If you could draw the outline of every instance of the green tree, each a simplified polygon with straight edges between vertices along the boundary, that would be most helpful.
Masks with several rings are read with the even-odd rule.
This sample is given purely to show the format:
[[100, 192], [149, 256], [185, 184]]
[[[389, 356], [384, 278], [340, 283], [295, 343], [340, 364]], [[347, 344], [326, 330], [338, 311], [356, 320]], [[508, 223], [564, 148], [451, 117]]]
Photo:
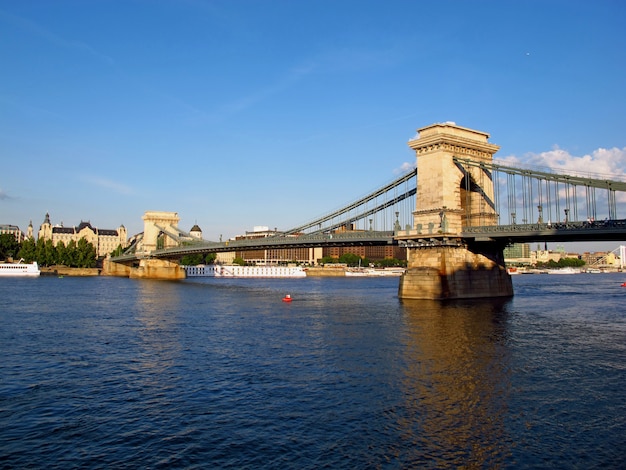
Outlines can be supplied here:
[[360, 264], [364, 266], [365, 266], [361, 257], [353, 253], [345, 253], [339, 257], [339, 262], [347, 264], [349, 266], [357, 266]]
[[14, 235], [9, 233], [0, 234], [0, 259], [15, 258], [18, 253], [20, 248], [20, 244], [17, 240]]
[[30, 263], [36, 260], [36, 243], [34, 239], [30, 238], [23, 241], [20, 249], [18, 253], [18, 258], [23, 258], [25, 262]]
[[70, 240], [66, 246], [66, 256], [64, 264], [71, 267], [77, 267], [78, 263], [77, 246], [75, 240]]
[[377, 266], [384, 267], [406, 267], [407, 263], [406, 260], [401, 260], [394, 258], [385, 258], [385, 259], [378, 261], [375, 263]]
[[584, 260], [577, 258], [561, 258], [563, 259], [559, 260], [559, 265], [563, 267], [580, 267], [585, 265], [586, 264]]
[[114, 257], [122, 255], [124, 251], [124, 249], [120, 243], [116, 249], [111, 252], [111, 256]]
[[200, 253], [195, 253], [197, 254], [192, 254], [186, 255], [182, 257], [180, 262], [182, 265], [191, 266], [195, 266], [201, 264], [205, 263], [204, 262], [205, 257]]
[[240, 257], [235, 257], [233, 261], [233, 264], [236, 264], [241, 266], [245, 266], [246, 263], [244, 259]]
[[59, 241], [56, 246], [56, 250], [57, 254], [56, 259], [57, 264], [69, 266], [68, 259], [68, 252], [67, 248], [63, 242]]
[[96, 266], [97, 256], [95, 248], [93, 244], [89, 242], [84, 238], [80, 238], [78, 242], [76, 248], [76, 267], [85, 268], [92, 268]]
[[319, 263], [323, 265], [324, 264], [332, 264], [337, 263], [340, 261], [336, 258], [334, 258], [330, 256], [325, 256], [319, 260]]
[[52, 240], [48, 240], [38, 239], [36, 244], [36, 248], [35, 250], [36, 254], [35, 259], [41, 266], [49, 266], [57, 264], [57, 256], [56, 249], [53, 244]]

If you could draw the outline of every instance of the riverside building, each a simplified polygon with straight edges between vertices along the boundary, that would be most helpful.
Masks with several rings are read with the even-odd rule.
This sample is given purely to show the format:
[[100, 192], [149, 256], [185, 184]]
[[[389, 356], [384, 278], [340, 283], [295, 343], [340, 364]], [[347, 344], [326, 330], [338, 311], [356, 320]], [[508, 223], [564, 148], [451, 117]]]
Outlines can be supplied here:
[[25, 238], [24, 234], [23, 233], [19, 228], [18, 226], [14, 225], [4, 224], [0, 224], [0, 234], [10, 234], [14, 236], [18, 243], [21, 243]]
[[116, 229], [101, 229], [94, 227], [88, 222], [81, 221], [80, 225], [73, 227], [66, 227], [61, 224], [52, 226], [48, 212], [46, 214], [44, 221], [40, 227], [38, 234], [38, 239], [46, 240], [51, 240], [55, 247], [60, 241], [67, 246], [72, 240], [77, 243], [82, 237], [96, 248], [96, 253], [98, 257], [105, 257], [121, 245], [124, 249], [127, 245], [127, 230], [122, 224]]

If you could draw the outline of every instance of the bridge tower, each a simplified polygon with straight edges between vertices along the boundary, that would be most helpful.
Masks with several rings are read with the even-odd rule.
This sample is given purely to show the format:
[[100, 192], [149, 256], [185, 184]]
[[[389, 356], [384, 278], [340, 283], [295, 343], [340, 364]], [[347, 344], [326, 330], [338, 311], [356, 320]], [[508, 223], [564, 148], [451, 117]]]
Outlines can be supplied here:
[[185, 270], [177, 262], [150, 257], [152, 252], [158, 249], [178, 246], [175, 238], [178, 231], [179, 218], [176, 212], [147, 211], [142, 218], [144, 222], [144, 229], [142, 238], [137, 247], [136, 252], [137, 257], [132, 266], [122, 264], [106, 259], [103, 264], [103, 274], [115, 276], [126, 276], [133, 278], [175, 280], [186, 278]]
[[490, 162], [500, 146], [488, 142], [489, 134], [458, 126], [454, 123], [449, 122], [441, 124], [435, 124], [419, 129], [417, 137], [409, 142], [409, 146], [416, 152], [417, 164], [417, 192], [413, 229], [398, 232], [397, 239], [407, 245], [408, 269], [400, 280], [399, 297], [409, 299], [450, 299], [513, 296], [512, 282], [504, 263], [503, 246], [492, 241], [467, 243], [461, 236], [464, 227], [474, 225], [497, 225], [497, 215], [494, 202], [494, 189], [490, 173], [479, 167], [465, 168], [455, 163], [454, 157]]

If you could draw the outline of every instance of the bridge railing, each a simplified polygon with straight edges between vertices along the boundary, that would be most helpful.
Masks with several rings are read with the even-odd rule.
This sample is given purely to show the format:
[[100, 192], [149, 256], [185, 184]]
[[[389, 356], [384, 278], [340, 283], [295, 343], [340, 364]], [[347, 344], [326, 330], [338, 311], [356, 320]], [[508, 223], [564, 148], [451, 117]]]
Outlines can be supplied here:
[[464, 227], [461, 236], [467, 239], [508, 239], [511, 243], [518, 242], [559, 240], [564, 241], [613, 241], [626, 240], [626, 219], [608, 220], [595, 222], [583, 221], [574, 221], [550, 223], [513, 224], [505, 225]]
[[[353, 245], [359, 246], [366, 245], [385, 245], [394, 243], [392, 231], [351, 231], [329, 234], [316, 233], [312, 234], [305, 234], [298, 236], [274, 236], [251, 239], [229, 240], [225, 242], [209, 242], [203, 241], [191, 242], [179, 247], [156, 250], [148, 254], [144, 254], [143, 257], [170, 258], [177, 258], [188, 254], [201, 253], [242, 251], [259, 250], [275, 248], [303, 248], [323, 246], [330, 246]], [[113, 261], [122, 260], [117, 258]]]

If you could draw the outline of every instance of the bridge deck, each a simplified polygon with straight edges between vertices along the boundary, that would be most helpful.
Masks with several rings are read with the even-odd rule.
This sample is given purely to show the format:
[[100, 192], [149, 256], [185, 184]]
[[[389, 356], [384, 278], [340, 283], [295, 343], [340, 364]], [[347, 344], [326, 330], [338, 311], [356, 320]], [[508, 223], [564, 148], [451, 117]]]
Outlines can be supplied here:
[[[174, 259], [191, 254], [274, 249], [283, 248], [305, 248], [343, 246], [374, 246], [399, 244], [392, 231], [363, 231], [332, 234], [315, 234], [296, 236], [279, 236], [240, 240], [230, 240], [226, 242], [214, 242], [202, 241], [173, 248], [158, 250], [148, 255], [130, 254], [114, 257], [111, 261], [124, 263], [147, 257], [151, 258]], [[550, 241], [567, 242], [590, 241], [626, 241], [626, 219], [593, 223], [581, 222], [503, 225], [494, 226], [466, 227], [460, 235], [455, 237], [469, 241], [499, 241], [505, 244]], [[444, 238], [447, 234], [421, 234], [417, 238]]]

